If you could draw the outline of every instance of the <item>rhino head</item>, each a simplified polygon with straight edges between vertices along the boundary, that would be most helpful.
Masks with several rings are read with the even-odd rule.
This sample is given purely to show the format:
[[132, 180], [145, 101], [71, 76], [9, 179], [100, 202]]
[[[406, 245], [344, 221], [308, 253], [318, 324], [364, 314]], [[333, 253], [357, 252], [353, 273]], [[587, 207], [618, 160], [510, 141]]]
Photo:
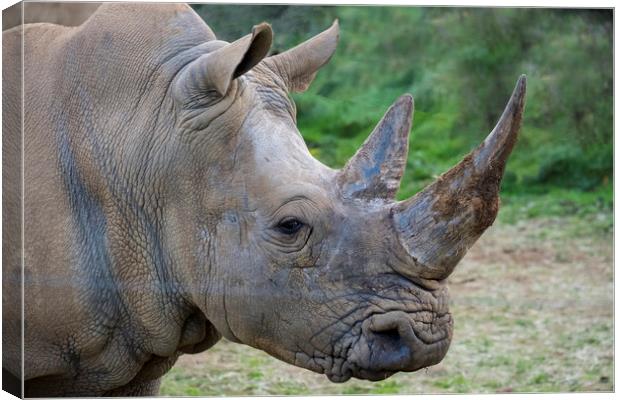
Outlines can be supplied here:
[[339, 29], [336, 21], [328, 30], [290, 50], [267, 58], [273, 34], [267, 23], [256, 26], [250, 34], [234, 42], [211, 41], [204, 44], [204, 54], [186, 65], [176, 76], [171, 86], [177, 110], [176, 125], [187, 154], [179, 161], [176, 191], [178, 208], [173, 219], [187, 241], [178, 245], [193, 259], [194, 270], [187, 279], [193, 299], [216, 330], [229, 340], [253, 346], [289, 363], [327, 375], [335, 383], [354, 377], [379, 381], [399, 371], [412, 371], [441, 362], [451, 342], [453, 321], [449, 311], [446, 278], [481, 234], [492, 224], [498, 211], [500, 183], [506, 162], [516, 140], [524, 107], [525, 77], [521, 77], [497, 125], [482, 144], [421, 192], [406, 201], [394, 201], [406, 163], [414, 99], [408, 94], [397, 99], [356, 154], [341, 170], [329, 168], [311, 156], [296, 126], [296, 108], [288, 93], [304, 91], [335, 51]]

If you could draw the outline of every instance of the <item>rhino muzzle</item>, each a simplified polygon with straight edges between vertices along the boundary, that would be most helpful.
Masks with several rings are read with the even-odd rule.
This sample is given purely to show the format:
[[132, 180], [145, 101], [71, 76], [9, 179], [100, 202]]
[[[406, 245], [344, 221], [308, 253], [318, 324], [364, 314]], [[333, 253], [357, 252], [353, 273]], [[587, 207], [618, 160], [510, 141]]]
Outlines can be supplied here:
[[449, 313], [438, 313], [430, 311], [422, 311], [414, 313], [409, 313], [402, 311], [391, 311], [375, 315], [365, 320], [362, 326], [362, 336], [353, 349], [349, 361], [352, 365], [352, 372], [356, 377], [369, 380], [382, 380], [395, 373], [401, 371], [410, 372], [439, 363], [447, 353], [452, 335], [452, 319]]

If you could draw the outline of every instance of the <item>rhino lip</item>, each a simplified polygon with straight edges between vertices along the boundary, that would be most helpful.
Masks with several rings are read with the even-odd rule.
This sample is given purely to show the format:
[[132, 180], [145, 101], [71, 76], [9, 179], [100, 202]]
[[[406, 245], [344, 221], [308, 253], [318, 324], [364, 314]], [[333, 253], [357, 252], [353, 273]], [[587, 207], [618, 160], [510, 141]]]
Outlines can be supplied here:
[[328, 378], [333, 382], [344, 382], [352, 377], [374, 381], [385, 379], [399, 371], [412, 372], [439, 363], [447, 352], [451, 338], [452, 329], [452, 320], [449, 313], [439, 315], [428, 311], [413, 313], [407, 313], [403, 311], [390, 311], [385, 313], [372, 315], [363, 322], [361, 332], [356, 341], [350, 348], [345, 363], [336, 371], [325, 371]]

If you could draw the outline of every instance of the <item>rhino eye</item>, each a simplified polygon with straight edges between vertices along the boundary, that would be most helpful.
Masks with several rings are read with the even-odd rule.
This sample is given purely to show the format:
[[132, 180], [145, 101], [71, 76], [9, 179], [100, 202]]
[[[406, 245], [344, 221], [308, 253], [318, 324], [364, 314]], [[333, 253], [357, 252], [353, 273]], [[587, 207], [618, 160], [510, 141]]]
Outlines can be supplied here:
[[275, 228], [283, 234], [292, 235], [296, 233], [305, 225], [300, 221], [294, 218], [287, 218], [278, 223], [277, 227]]

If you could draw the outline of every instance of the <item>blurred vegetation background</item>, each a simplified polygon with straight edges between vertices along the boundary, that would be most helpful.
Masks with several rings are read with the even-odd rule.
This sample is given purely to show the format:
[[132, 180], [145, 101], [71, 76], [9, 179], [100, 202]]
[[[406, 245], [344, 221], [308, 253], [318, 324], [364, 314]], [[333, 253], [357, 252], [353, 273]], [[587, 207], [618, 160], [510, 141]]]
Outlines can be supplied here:
[[329, 166], [340, 168], [357, 149], [393, 101], [406, 91], [414, 95], [415, 111], [408, 163], [399, 198], [411, 196], [456, 163], [490, 132], [500, 115], [520, 74], [528, 75], [527, 103], [520, 140], [509, 162], [502, 189], [503, 204], [513, 205], [502, 216], [512, 221], [525, 217], [586, 213], [612, 207], [613, 140], [613, 15], [611, 10], [516, 8], [470, 8], [249, 5], [211, 5], [192, 5], [222, 40], [232, 41], [248, 33], [253, 25], [263, 21], [271, 23], [275, 33], [273, 53], [283, 51], [324, 30], [338, 17], [341, 27], [339, 48], [329, 64], [322, 69], [307, 93], [293, 95], [298, 109], [298, 125], [312, 153]]

